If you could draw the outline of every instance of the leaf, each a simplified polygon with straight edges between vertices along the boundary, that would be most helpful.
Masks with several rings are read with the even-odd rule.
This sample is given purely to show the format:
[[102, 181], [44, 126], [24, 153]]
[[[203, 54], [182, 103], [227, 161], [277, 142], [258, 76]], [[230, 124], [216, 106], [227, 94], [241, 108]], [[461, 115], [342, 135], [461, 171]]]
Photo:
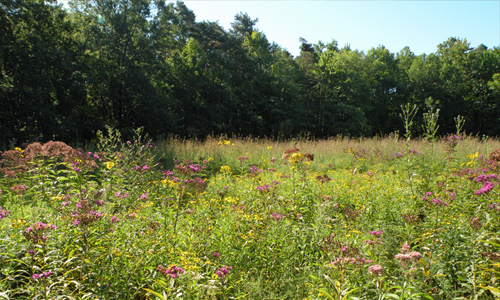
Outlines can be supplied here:
[[335, 300], [330, 294], [323, 289], [315, 289], [318, 291], [329, 297], [330, 299]]
[[161, 299], [165, 299], [163, 300], [167, 299], [163, 297], [164, 296], [150, 289], [144, 288], [142, 289], [148, 292], [153, 294]]
[[482, 287], [482, 289], [486, 289], [490, 291], [495, 297], [500, 297], [500, 289], [488, 286], [486, 287]]
[[430, 270], [426, 269], [424, 269], [423, 272], [425, 276], [429, 276], [430, 274]]

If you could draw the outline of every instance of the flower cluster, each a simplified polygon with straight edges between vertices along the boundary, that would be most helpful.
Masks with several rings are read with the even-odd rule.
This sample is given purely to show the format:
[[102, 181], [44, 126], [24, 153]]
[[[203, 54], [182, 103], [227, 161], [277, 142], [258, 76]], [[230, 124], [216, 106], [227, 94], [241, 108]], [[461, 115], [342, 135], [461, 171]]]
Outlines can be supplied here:
[[229, 273], [232, 268], [233, 267], [224, 265], [223, 267], [216, 271], [216, 273], [219, 278], [223, 278]]
[[178, 267], [175, 265], [173, 265], [169, 268], [168, 269], [161, 265], [160, 264], [156, 270], [163, 274], [166, 277], [171, 277], [175, 279], [176, 278], [181, 274], [182, 274], [186, 271], [180, 267]]
[[480, 218], [471, 218], [469, 224], [471, 228], [475, 231], [479, 230], [482, 226], [482, 224], [480, 220], [478, 219]]
[[2, 219], [6, 217], [10, 214], [11, 211], [9, 210], [2, 210], [2, 208], [0, 205], [0, 219]]
[[271, 217], [276, 220], [279, 220], [283, 218], [284, 216], [281, 214], [279, 214], [279, 215], [275, 212], [271, 214]]
[[36, 274], [36, 273], [32, 275], [32, 278], [36, 280], [39, 279], [43, 278], [42, 277], [46, 278], [50, 276], [53, 273], [50, 271], [46, 271], [48, 272], [45, 272], [41, 274]]
[[395, 255], [395, 259], [399, 260], [402, 266], [405, 267], [407, 266], [408, 262], [412, 262], [412, 266], [422, 258], [422, 256], [419, 252], [415, 251], [409, 252], [410, 248], [409, 244], [404, 244], [401, 249], [400, 253]]
[[42, 222], [37, 222], [32, 226], [34, 227], [29, 227], [25, 228], [23, 234], [28, 241], [32, 241], [33, 243], [37, 243], [45, 241], [48, 237], [44, 236], [44, 232], [51, 230], [53, 230], [57, 228], [55, 225], [51, 224], [46, 224]]
[[197, 173], [206, 168], [205, 166], [201, 166], [198, 164], [190, 164], [188, 160], [186, 163], [186, 165], [175, 165], [176, 170], [182, 175], [189, 176], [189, 175]]
[[439, 207], [444, 206], [449, 206], [449, 204], [447, 202], [443, 201], [439, 198], [437, 198], [437, 197], [430, 200], [426, 197], [429, 197], [433, 195], [433, 193], [431, 192], [426, 192], [426, 196], [425, 196], [421, 198], [425, 201], [432, 202], [434, 205]]
[[488, 207], [491, 209], [498, 210], [498, 208], [499, 204], [497, 203], [493, 203]]
[[262, 194], [266, 194], [270, 192], [272, 187], [271, 186], [266, 184], [267, 185], [259, 186], [257, 187], [258, 191]]
[[378, 277], [382, 275], [383, 274], [383, 270], [382, 266], [378, 265], [373, 265], [368, 268], [368, 269], [370, 273], [372, 273], [373, 276]]
[[99, 205], [100, 200], [98, 198], [102, 193], [98, 193], [93, 196], [96, 198], [93, 202], [82, 196], [82, 199], [76, 203], [76, 210], [70, 212], [69, 216], [73, 220], [72, 224], [76, 226], [80, 225], [82, 226], [86, 226], [103, 218], [104, 214], [100, 212], [94, 210], [93, 205]]
[[80, 161], [76, 161], [71, 163], [71, 167], [75, 172], [79, 173], [81, 172], [81, 168], [80, 168], [76, 166], [80, 165], [81, 162]]
[[495, 185], [494, 183], [490, 182], [486, 181], [488, 182], [483, 183], [483, 186], [478, 190], [474, 193], [474, 195], [478, 195], [485, 194], [489, 193], [493, 188]]
[[366, 239], [365, 244], [375, 246], [373, 245], [381, 244], [379, 245], [385, 244], [381, 241], [380, 240], [381, 235], [382, 237], [383, 231], [381, 230], [377, 230], [379, 231], [371, 231], [370, 234], [375, 236], [376, 238], [376, 240], [367, 240]]
[[304, 160], [305, 159], [310, 162], [314, 160], [314, 154], [305, 153], [301, 153], [299, 149], [298, 149], [295, 145], [293, 149], [289, 149], [284, 151], [283, 158], [289, 161], [290, 164], [295, 164]]
[[205, 189], [206, 185], [206, 181], [198, 177], [190, 179], [185, 179], [182, 183], [180, 187], [183, 189], [193, 189], [198, 192], [202, 192]]
[[150, 167], [146, 165], [141, 166], [143, 167], [137, 166], [133, 167], [132, 166], [131, 171], [145, 171], [149, 169], [150, 169]]

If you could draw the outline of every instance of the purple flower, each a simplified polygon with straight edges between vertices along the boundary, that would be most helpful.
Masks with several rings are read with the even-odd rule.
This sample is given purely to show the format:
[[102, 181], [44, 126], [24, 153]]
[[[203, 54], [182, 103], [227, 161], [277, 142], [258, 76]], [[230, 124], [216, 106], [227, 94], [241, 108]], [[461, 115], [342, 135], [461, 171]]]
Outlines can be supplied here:
[[383, 232], [381, 229], [377, 231], [371, 231], [370, 234], [376, 236], [376, 237], [380, 237], [383, 233]]
[[36, 280], [36, 279], [40, 279], [42, 276], [38, 274], [34, 274], [33, 273], [32, 278]]
[[146, 193], [140, 196], [140, 199], [148, 199], [148, 196], [149, 192]]
[[220, 254], [218, 252], [214, 252], [212, 255], [214, 256], [212, 257], [219, 258]]
[[42, 276], [46, 278], [52, 274], [52, 272], [50, 271], [46, 271], [48, 272], [45, 272], [41, 275], [44, 275]]
[[150, 169], [147, 165], [144, 165], [142, 168], [143, 171]]
[[110, 220], [111, 223], [116, 223], [120, 222], [120, 218], [119, 220], [116, 216], [112, 216]]
[[219, 278], [224, 278], [230, 271], [231, 269], [232, 271], [232, 267], [230, 266], [223, 265], [225, 266], [216, 271], [217, 276], [221, 277]]
[[11, 211], [9, 210], [10, 211], [4, 210], [3, 211], [1, 206], [0, 209], [0, 219], [2, 219], [6, 217], [10, 214]]
[[495, 185], [494, 183], [490, 182], [485, 182], [482, 187], [482, 188], [478, 190], [473, 194], [477, 195], [486, 194], [490, 192], [493, 188]]

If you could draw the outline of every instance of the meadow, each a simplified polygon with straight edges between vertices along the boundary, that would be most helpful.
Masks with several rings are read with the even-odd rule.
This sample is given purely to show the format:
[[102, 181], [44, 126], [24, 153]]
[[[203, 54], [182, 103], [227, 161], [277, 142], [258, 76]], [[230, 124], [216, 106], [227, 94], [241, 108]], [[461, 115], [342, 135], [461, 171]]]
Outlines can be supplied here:
[[153, 145], [138, 129], [134, 140], [125, 141], [117, 130], [99, 133], [96, 144], [81, 151], [60, 142], [37, 143], [3, 152], [0, 167], [0, 299], [434, 299], [500, 299], [500, 200], [498, 196], [500, 149], [500, 140], [456, 134], [440, 138], [413, 139], [396, 135], [381, 138], [357, 139], [338, 137], [325, 140], [299, 139], [280, 141], [264, 139], [217, 137], [202, 141], [172, 137]]

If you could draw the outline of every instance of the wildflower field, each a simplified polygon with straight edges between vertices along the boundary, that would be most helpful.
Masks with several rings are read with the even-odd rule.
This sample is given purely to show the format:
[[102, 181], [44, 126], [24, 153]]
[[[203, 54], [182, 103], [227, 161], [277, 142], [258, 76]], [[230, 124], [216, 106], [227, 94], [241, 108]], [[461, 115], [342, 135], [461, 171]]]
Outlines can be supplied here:
[[95, 145], [84, 150], [74, 149], [61, 142], [35, 143], [1, 153], [0, 185], [0, 299], [500, 299], [500, 200], [498, 196], [500, 153], [498, 140], [457, 135], [436, 139], [383, 138], [277, 141], [245, 138], [236, 139], [212, 138], [201, 141], [170, 138], [152, 145], [137, 131], [135, 140], [122, 140], [119, 132], [111, 129], [100, 135]]

